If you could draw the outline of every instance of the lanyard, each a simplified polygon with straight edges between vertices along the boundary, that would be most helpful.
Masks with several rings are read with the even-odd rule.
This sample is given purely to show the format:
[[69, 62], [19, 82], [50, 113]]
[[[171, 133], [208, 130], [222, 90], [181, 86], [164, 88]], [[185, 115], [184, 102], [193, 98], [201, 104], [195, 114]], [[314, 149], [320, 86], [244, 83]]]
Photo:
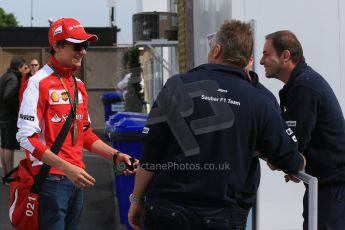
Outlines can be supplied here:
[[53, 70], [55, 74], [58, 78], [62, 86], [66, 92], [69, 100], [70, 106], [71, 104], [73, 114], [73, 118], [76, 119], [77, 108], [78, 104], [78, 92], [76, 80], [74, 76], [73, 75], [74, 85], [74, 100], [72, 103], [72, 99], [70, 94], [61, 76], [60, 75], [53, 66], [50, 66]]
[[72, 99], [68, 90], [61, 76], [60, 75], [53, 66], [50, 66], [59, 80], [62, 86], [66, 92], [68, 96], [69, 102], [72, 108], [73, 120], [73, 124], [72, 143], [74, 145], [76, 145], [78, 140], [78, 131], [77, 116], [76, 118], [77, 113], [78, 99], [78, 91], [76, 79], [73, 75], [74, 85], [74, 100], [72, 103]]

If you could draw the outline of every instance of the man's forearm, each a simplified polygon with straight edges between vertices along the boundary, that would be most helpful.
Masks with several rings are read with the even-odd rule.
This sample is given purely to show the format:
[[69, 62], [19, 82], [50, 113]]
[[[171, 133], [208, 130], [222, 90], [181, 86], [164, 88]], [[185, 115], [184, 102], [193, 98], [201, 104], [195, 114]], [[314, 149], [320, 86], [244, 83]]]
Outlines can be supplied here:
[[62, 159], [55, 154], [49, 149], [47, 149], [43, 154], [41, 159], [44, 163], [61, 171], [64, 172], [66, 169], [70, 164], [70, 163]]
[[41, 160], [45, 163], [59, 170], [65, 174], [73, 184], [80, 188], [87, 188], [93, 186], [96, 180], [83, 169], [64, 160], [59, 157], [49, 150], [46, 150], [43, 154]]
[[96, 140], [91, 146], [91, 152], [95, 153], [96, 154], [100, 155], [108, 159], [112, 159], [114, 154], [115, 154], [116, 150], [111, 147], [102, 141], [100, 140]]
[[147, 171], [141, 168], [139, 168], [136, 173], [134, 189], [132, 194], [136, 197], [141, 198], [139, 199], [143, 198], [144, 194], [154, 175], [154, 173], [149, 171]]

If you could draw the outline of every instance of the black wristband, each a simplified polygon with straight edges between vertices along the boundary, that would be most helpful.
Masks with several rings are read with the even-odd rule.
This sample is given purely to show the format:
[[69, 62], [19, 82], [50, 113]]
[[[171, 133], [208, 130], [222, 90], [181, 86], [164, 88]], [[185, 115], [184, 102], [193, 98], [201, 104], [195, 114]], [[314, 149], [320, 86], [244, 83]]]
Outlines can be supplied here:
[[116, 161], [120, 153], [120, 151], [116, 150], [116, 151], [113, 156], [113, 161], [115, 165], [116, 163]]

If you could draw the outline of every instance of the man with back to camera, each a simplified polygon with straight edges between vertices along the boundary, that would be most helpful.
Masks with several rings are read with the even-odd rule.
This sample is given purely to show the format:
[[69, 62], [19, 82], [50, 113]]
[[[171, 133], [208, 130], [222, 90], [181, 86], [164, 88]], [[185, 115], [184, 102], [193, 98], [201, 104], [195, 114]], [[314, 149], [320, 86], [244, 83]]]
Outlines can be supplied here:
[[[129, 156], [112, 148], [100, 140], [92, 131], [88, 111], [88, 97], [84, 84], [73, 76], [80, 66], [90, 43], [98, 40], [96, 35], [86, 33], [83, 26], [76, 20], [71, 18], [61, 18], [51, 25], [48, 32], [49, 43], [51, 47], [51, 55], [48, 63], [33, 76], [29, 78], [28, 84], [24, 91], [19, 113], [17, 138], [21, 145], [26, 151], [26, 155], [30, 162], [30, 168], [33, 173], [37, 174], [43, 162], [52, 166], [39, 194], [40, 203], [39, 212], [40, 229], [58, 230], [65, 229], [77, 229], [83, 202], [83, 189], [90, 187], [95, 184], [95, 179], [85, 171], [85, 165], [82, 159], [82, 152], [83, 148], [116, 162], [125, 161], [130, 164]], [[54, 154], [50, 149], [63, 125], [68, 115], [72, 110], [73, 114], [73, 121], [67, 136], [58, 155]], [[66, 92], [69, 100], [63, 100], [62, 96]], [[126, 170], [126, 175], [134, 173]]]
[[140, 167], [137, 171], [134, 190], [130, 197], [131, 205], [128, 216], [129, 222], [134, 229], [142, 229], [142, 219], [145, 214], [145, 229], [193, 230], [198, 229], [245, 229], [248, 213], [253, 204], [261, 175], [257, 175], [260, 160], [253, 154], [256, 149], [272, 164], [290, 174], [296, 173], [303, 168], [304, 159], [297, 149], [293, 134], [286, 127], [279, 113], [268, 96], [247, 81], [247, 74], [244, 70], [252, 53], [253, 41], [250, 25], [236, 20], [224, 21], [224, 23], [211, 41], [208, 56], [208, 63], [195, 68], [188, 72], [169, 78], [156, 100], [151, 110], [144, 130], [143, 151]]
[[[0, 79], [0, 122], [1, 142], [0, 153], [1, 163], [3, 170], [4, 176], [8, 173], [13, 169], [14, 159], [14, 149], [21, 149], [16, 139], [17, 125], [16, 126], [17, 120], [19, 107], [19, 103], [18, 96], [22, 78], [26, 70], [25, 61], [22, 57], [14, 56], [10, 62], [10, 66], [4, 75]], [[2, 178], [2, 183], [7, 184], [4, 178]]]
[[[278, 31], [267, 35], [260, 64], [265, 67], [266, 77], [271, 78], [275, 78], [285, 83], [284, 87], [279, 92], [281, 112], [287, 124], [295, 133], [298, 141], [299, 151], [304, 154], [307, 161], [306, 172], [314, 176], [319, 180], [318, 198], [318, 229], [323, 229], [341, 230], [345, 229], [345, 124], [343, 114], [337, 99], [332, 89], [323, 77], [306, 64], [303, 54], [302, 46], [295, 35], [289, 31]], [[303, 204], [304, 208], [303, 215], [304, 219], [303, 228], [308, 230], [308, 187], [306, 187]]]

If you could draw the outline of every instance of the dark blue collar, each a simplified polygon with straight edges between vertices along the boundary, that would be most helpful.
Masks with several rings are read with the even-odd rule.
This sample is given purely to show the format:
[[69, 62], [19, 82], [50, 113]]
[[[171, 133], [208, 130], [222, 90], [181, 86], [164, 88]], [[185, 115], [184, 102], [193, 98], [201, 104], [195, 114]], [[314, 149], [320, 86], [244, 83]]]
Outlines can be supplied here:
[[307, 65], [305, 61], [300, 61], [295, 67], [292, 72], [291, 71], [290, 77], [287, 83], [286, 82], [286, 86], [287, 86], [291, 85], [294, 81], [300, 74], [301, 70], [306, 67], [307, 67]]
[[241, 78], [245, 80], [247, 79], [247, 76], [244, 70], [238, 67], [231, 66], [223, 64], [203, 64], [199, 66], [194, 68], [188, 72], [201, 71], [203, 71], [220, 73], [233, 77], [237, 77]]
[[280, 101], [281, 103], [281, 107], [283, 108], [282, 106], [286, 105], [286, 98], [288, 94], [289, 89], [290, 87], [298, 76], [299, 76], [302, 69], [308, 66], [307, 65], [305, 62], [306, 61], [302, 61], [298, 63], [293, 70], [290, 75], [290, 77], [288, 81], [279, 92]]

